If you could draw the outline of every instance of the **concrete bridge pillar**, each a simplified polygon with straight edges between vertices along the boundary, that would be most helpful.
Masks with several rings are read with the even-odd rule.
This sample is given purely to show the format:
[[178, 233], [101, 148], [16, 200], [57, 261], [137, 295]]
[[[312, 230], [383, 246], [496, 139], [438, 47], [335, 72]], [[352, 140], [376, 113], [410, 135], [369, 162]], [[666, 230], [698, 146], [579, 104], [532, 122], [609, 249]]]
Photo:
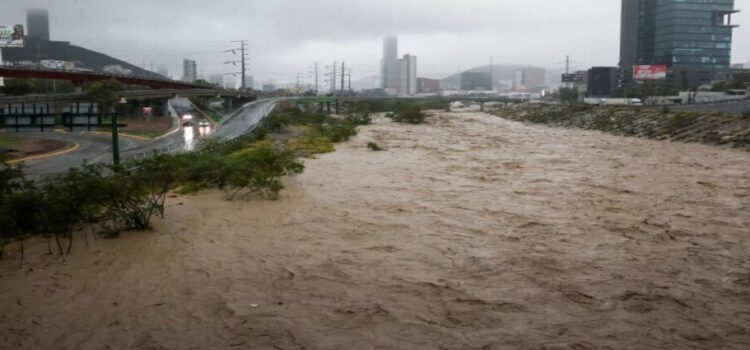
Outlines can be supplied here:
[[480, 111], [483, 112], [485, 111], [485, 103], [486, 102], [482, 101], [480, 103]]
[[327, 114], [331, 114], [331, 102], [326, 102], [326, 112]]
[[82, 94], [83, 92], [83, 88], [84, 82], [79, 80], [73, 80], [72, 82], [74, 86], [74, 92], [77, 94]]

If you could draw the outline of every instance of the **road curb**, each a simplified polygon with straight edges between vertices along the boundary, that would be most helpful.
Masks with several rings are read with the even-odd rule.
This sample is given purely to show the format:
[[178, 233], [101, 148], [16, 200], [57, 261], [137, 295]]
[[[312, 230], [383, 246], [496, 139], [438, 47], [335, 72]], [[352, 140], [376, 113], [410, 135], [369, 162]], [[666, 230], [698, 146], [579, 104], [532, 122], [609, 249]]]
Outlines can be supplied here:
[[65, 149], [58, 151], [26, 157], [24, 158], [7, 161], [6, 163], [11, 164], [17, 164], [29, 161], [42, 159], [62, 155], [76, 151], [80, 148], [80, 144], [77, 142], [73, 142], [73, 145]]

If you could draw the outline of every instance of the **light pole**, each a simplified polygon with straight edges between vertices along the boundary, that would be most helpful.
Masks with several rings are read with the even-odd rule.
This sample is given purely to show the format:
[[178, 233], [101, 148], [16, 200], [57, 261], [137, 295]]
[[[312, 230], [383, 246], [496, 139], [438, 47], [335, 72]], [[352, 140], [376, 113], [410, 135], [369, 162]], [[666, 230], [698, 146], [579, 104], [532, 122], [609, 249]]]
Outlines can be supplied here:
[[[118, 125], [117, 111], [115, 107], [114, 113], [112, 113], [110, 124], [111, 124], [112, 144], [113, 162], [116, 166], [120, 164], [119, 142]], [[121, 97], [118, 103], [121, 105], [127, 104], [127, 100], [123, 97]]]

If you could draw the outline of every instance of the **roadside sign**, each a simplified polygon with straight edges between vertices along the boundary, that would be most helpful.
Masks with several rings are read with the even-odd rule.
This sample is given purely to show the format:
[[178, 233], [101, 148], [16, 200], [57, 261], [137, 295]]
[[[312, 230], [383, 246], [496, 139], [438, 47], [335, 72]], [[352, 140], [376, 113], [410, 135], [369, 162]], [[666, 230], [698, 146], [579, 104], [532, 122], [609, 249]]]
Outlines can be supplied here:
[[574, 72], [576, 73], [566, 74], [562, 74], [562, 82], [565, 83], [578, 83], [583, 82], [584, 78], [584, 73], [582, 72]]
[[0, 48], [7, 47], [24, 47], [24, 29], [23, 25], [0, 25]]
[[640, 80], [661, 80], [666, 79], [668, 68], [666, 65], [636, 65], [633, 69], [633, 79], [637, 81]]
[[153, 108], [151, 107], [143, 107], [141, 112], [143, 117], [148, 121], [150, 121], [151, 118], [153, 113]]

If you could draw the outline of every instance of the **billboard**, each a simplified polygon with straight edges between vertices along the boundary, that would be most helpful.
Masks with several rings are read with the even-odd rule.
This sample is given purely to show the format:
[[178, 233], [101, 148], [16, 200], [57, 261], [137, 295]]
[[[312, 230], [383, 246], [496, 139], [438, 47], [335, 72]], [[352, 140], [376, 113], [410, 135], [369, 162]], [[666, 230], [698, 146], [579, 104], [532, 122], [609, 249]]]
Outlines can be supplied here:
[[24, 29], [23, 25], [0, 25], [0, 47], [23, 47], [24, 43]]
[[583, 72], [574, 72], [576, 73], [568, 74], [569, 73], [562, 74], [562, 82], [565, 83], [579, 83], [583, 82], [585, 77], [584, 78], [585, 73]]
[[637, 81], [648, 80], [661, 80], [666, 79], [668, 69], [666, 65], [637, 65], [633, 67], [633, 79]]

